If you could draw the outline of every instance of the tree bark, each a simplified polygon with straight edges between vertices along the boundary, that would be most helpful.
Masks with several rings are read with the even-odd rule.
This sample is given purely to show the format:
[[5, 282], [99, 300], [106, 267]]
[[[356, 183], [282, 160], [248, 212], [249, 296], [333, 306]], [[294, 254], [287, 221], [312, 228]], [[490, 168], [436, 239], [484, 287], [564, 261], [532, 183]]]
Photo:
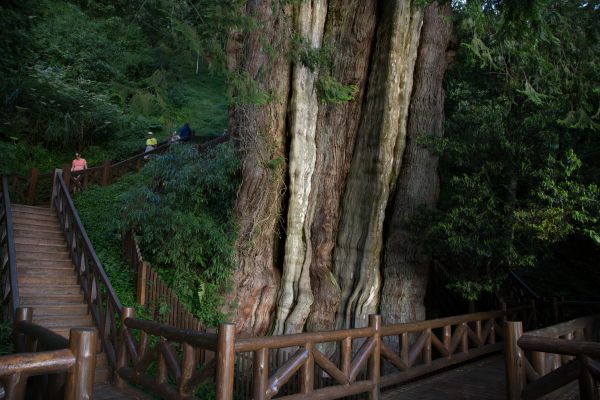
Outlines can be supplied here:
[[[237, 105], [230, 111], [229, 126], [242, 160], [242, 183], [239, 190], [235, 208], [238, 224], [238, 237], [236, 245], [237, 268], [233, 277], [234, 292], [230, 294], [227, 302], [235, 319], [238, 331], [244, 335], [261, 335], [266, 333], [270, 325], [281, 274], [276, 267], [277, 224], [280, 220], [286, 168], [285, 138], [286, 116], [289, 95], [291, 70], [289, 60], [279, 54], [289, 54], [292, 35], [292, 7], [268, 0], [248, 2], [246, 12], [257, 20], [257, 28], [247, 33], [243, 38], [234, 60], [230, 60], [230, 65], [244, 71], [257, 82], [260, 89], [271, 96], [271, 101], [264, 105]], [[277, 51], [275, 55], [266, 47], [267, 42]]]
[[343, 200], [343, 211], [334, 256], [334, 271], [341, 288], [341, 300], [337, 310], [336, 327], [366, 326], [368, 314], [377, 312], [381, 280], [379, 268], [383, 236], [383, 227], [388, 199], [399, 169], [404, 146], [408, 109], [412, 87], [412, 79], [423, 12], [409, 1], [396, 0], [385, 3], [377, 37], [367, 93], [358, 135]]
[[447, 51], [451, 36], [452, 30], [450, 5], [432, 2], [425, 9], [421, 38], [414, 77], [414, 85], [410, 108], [406, 149], [404, 155], [393, 206], [385, 248], [383, 272], [384, 282], [381, 300], [381, 312], [386, 324], [400, 323], [425, 319], [424, 301], [431, 258], [423, 251], [423, 245], [411, 236], [411, 219], [421, 207], [436, 207], [439, 191], [438, 158], [418, 143], [418, 137], [423, 134], [443, 136], [444, 104], [443, 79], [448, 63]]
[[[296, 62], [292, 77], [292, 95], [289, 113], [290, 123], [289, 132], [291, 139], [289, 158], [289, 193], [283, 270], [275, 323], [273, 334], [287, 334], [301, 332], [310, 311], [313, 299], [310, 282], [310, 267], [312, 256], [310, 228], [314, 206], [309, 208], [309, 198], [313, 184], [313, 175], [316, 159], [316, 128], [318, 109], [318, 102], [315, 83], [319, 71], [312, 71], [306, 66]], [[296, 18], [296, 32], [306, 40], [312, 49], [321, 49], [327, 6], [327, 0], [303, 1], [299, 6]]]
[[310, 271], [314, 300], [307, 322], [307, 329], [311, 331], [330, 330], [335, 326], [335, 315], [340, 299], [340, 288], [333, 273], [333, 251], [338, 230], [340, 215], [340, 207], [358, 128], [368, 74], [369, 61], [371, 57], [377, 19], [377, 0], [330, 0], [323, 47], [334, 49], [332, 65], [328, 73], [342, 83], [356, 85], [357, 91], [352, 101], [338, 104], [320, 104], [316, 131], [317, 157], [313, 180], [315, 184], [309, 200], [315, 207], [311, 232], [312, 251], [313, 255]]

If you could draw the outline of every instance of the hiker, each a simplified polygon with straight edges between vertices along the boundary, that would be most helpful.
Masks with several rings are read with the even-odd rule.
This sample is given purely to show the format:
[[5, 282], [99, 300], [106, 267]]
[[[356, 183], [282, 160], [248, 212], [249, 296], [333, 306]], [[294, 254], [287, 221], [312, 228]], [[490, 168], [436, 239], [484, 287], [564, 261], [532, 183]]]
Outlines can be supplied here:
[[87, 163], [85, 159], [81, 157], [80, 153], [75, 153], [75, 157], [72, 161], [71, 169], [70, 170], [71, 172], [80, 171], [87, 169]]
[[190, 127], [188, 122], [187, 121], [179, 131], [179, 137], [181, 141], [187, 141], [191, 139], [192, 135], [192, 131]]
[[[82, 171], [87, 169], [87, 161], [81, 157], [80, 153], [75, 153], [75, 157], [72, 161], [72, 163], [70, 171], [73, 172]], [[72, 175], [72, 179], [74, 183], [73, 191], [76, 192], [82, 190], [81, 184], [81, 180], [84, 174], [80, 173]]]
[[172, 135], [170, 139], [170, 142], [173, 143], [178, 142], [181, 138], [177, 131], [173, 131]]
[[[146, 141], [145, 153], [147, 153], [152, 150], [155, 149], [158, 143], [156, 138], [153, 136], [153, 132], [152, 131], [148, 131], [148, 137]], [[144, 159], [148, 159], [150, 155], [146, 155], [145, 154]]]

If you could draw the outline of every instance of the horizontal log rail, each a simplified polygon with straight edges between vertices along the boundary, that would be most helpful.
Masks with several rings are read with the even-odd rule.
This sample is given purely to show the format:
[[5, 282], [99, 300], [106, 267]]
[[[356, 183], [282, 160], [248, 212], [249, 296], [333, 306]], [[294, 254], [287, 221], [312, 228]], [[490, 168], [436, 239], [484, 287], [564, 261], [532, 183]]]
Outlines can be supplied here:
[[[151, 264], [143, 259], [136, 238], [132, 231], [128, 231], [123, 236], [123, 257], [136, 273], [136, 300], [138, 304], [148, 307], [152, 316], [154, 321], [158, 321], [177, 328], [203, 331], [204, 329], [200, 321], [190, 313], [176, 295], [162, 280], [156, 271], [152, 268]], [[165, 304], [167, 305], [167, 312], [163, 314], [159, 312]]]
[[10, 400], [20, 400], [25, 399], [28, 383], [35, 398], [63, 398], [67, 400], [83, 399], [92, 397], [96, 353], [97, 333], [95, 329], [85, 328], [71, 328], [69, 340], [41, 326], [32, 323], [33, 308], [17, 308], [14, 329], [17, 340], [17, 347], [18, 353], [6, 356], [0, 356], [0, 383], [5, 393], [3, 399]]
[[91, 314], [98, 329], [103, 349], [112, 368], [116, 367], [116, 350], [118, 338], [117, 324], [121, 317], [122, 305], [112, 286], [84, 228], [62, 176], [62, 171], [56, 170], [52, 196], [52, 206], [57, 210], [59, 222], [65, 236], [70, 254], [75, 267], [78, 279]]
[[537, 399], [576, 380], [579, 381], [580, 398], [598, 400], [598, 382], [600, 378], [600, 362], [594, 359], [600, 358], [600, 314], [576, 319], [533, 331], [523, 334], [521, 321], [506, 323], [506, 338], [505, 357], [507, 381], [507, 399]]
[[194, 395], [198, 388], [207, 381], [216, 381], [216, 400], [233, 400], [233, 378], [235, 326], [231, 324], [221, 324], [217, 335], [167, 326], [155, 322], [135, 319], [133, 308], [124, 308], [123, 313], [124, 323], [120, 327], [117, 367], [117, 386], [123, 386], [128, 381], [144, 387], [165, 399], [200, 399]]
[[[235, 344], [236, 358], [236, 387], [234, 391], [242, 397], [257, 400], [265, 400], [274, 398], [287, 400], [308, 398], [333, 399], [364, 393], [371, 399], [378, 399], [380, 389], [401, 383], [480, 356], [502, 350], [503, 324], [508, 317], [535, 312], [534, 308], [529, 305], [516, 308], [482, 312], [412, 323], [382, 326], [380, 315], [369, 316], [369, 326], [363, 328], [267, 337], [245, 338], [238, 339]], [[248, 373], [251, 367], [253, 371], [251, 378]]]
[[17, 279], [16, 262], [16, 252], [15, 247], [13, 225], [11, 203], [8, 184], [8, 180], [6, 176], [2, 176], [2, 184], [0, 202], [0, 276], [2, 288], [1, 310], [2, 314], [2, 320], [7, 321], [14, 321], [16, 309], [19, 307], [19, 291]]

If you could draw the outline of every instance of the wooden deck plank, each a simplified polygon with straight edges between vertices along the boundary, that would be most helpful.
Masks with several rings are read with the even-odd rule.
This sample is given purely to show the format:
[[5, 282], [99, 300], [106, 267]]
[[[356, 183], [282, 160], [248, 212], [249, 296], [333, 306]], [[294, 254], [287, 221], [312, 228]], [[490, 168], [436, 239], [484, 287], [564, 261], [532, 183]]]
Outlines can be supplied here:
[[[381, 398], [383, 400], [426, 400], [449, 399], [482, 400], [502, 400], [506, 398], [505, 391], [505, 379], [504, 362], [501, 354], [465, 364], [418, 381], [414, 382], [383, 392]], [[570, 400], [579, 398], [576, 380], [566, 387], [558, 390], [544, 397], [543, 400]]]

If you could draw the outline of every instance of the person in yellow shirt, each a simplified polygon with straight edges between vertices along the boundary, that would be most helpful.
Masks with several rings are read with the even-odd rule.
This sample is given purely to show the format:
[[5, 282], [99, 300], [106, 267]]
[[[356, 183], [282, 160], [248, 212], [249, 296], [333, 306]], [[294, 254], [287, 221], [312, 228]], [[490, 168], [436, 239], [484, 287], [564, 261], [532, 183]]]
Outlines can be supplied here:
[[[148, 133], [148, 137], [146, 141], [146, 145], [145, 150], [146, 153], [156, 148], [157, 144], [158, 144], [157, 139], [153, 136], [153, 132], [149, 131]], [[144, 159], [148, 159], [150, 155], [146, 155], [145, 154]]]

